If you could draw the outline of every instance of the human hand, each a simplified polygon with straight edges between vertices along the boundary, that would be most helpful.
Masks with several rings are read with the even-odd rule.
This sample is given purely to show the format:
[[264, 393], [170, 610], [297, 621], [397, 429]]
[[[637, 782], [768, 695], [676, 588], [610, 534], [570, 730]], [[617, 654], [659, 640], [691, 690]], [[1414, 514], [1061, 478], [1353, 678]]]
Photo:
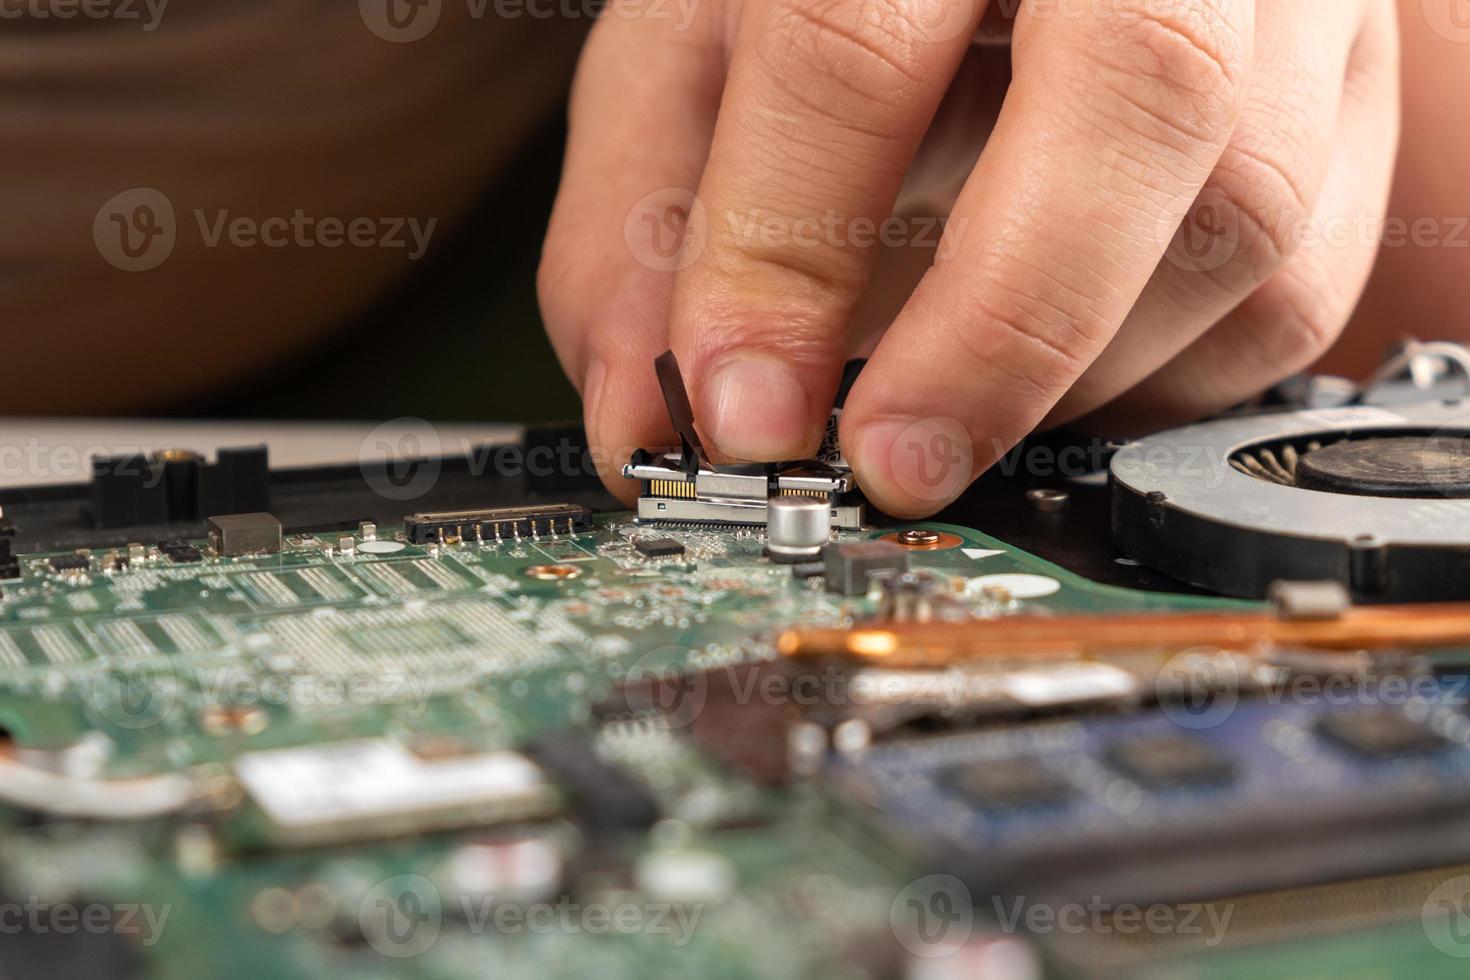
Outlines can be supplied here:
[[[1391, 0], [1023, 0], [1013, 28], [1013, 80], [983, 153], [956, 201], [933, 263], [881, 339], [845, 406], [842, 444], [869, 499], [896, 516], [936, 512], [1034, 427], [1082, 418], [1110, 428], [1153, 426], [1222, 409], [1309, 365], [1340, 333], [1369, 275], [1397, 142], [1397, 31]], [[632, 448], [673, 443], [650, 365], [669, 346], [683, 366], [706, 444], [729, 459], [800, 459], [815, 450], [851, 344], [850, 321], [868, 285], [879, 243], [857, 231], [882, 226], [979, 24], [985, 0], [692, 0], [694, 7], [650, 0], [607, 14], [588, 40], [574, 94], [566, 171], [544, 254], [539, 289], [552, 342], [584, 397], [590, 439], [614, 468]]]

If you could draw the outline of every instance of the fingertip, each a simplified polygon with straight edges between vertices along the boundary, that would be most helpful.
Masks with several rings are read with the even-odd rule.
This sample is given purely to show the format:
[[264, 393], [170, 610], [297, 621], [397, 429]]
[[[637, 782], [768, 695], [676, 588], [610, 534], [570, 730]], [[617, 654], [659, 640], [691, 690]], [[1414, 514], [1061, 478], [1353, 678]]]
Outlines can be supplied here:
[[957, 420], [941, 417], [892, 416], [857, 424], [849, 456], [861, 489], [873, 504], [889, 515], [902, 518], [927, 517], [949, 505], [962, 494], [974, 477], [974, 448], [966, 428]]
[[632, 505], [638, 495], [638, 483], [623, 477], [622, 470], [635, 450], [671, 447], [677, 443], [654, 380], [650, 357], [641, 370], [630, 364], [594, 354], [584, 377], [583, 394], [584, 418], [592, 460], [599, 477], [610, 492], [625, 504]]

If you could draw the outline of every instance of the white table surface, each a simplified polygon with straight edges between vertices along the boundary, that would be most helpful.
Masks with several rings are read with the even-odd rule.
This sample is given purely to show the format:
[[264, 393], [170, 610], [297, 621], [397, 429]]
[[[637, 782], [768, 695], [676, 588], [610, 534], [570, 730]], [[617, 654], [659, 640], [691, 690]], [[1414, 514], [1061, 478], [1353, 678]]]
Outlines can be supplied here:
[[487, 444], [515, 441], [523, 430], [519, 425], [475, 424], [431, 424], [421, 419], [397, 419], [383, 423], [367, 422], [213, 421], [205, 420], [0, 418], [0, 488], [90, 481], [92, 456], [167, 449], [191, 449], [212, 459], [217, 448], [268, 444], [272, 469], [350, 463], [396, 456], [456, 455]]

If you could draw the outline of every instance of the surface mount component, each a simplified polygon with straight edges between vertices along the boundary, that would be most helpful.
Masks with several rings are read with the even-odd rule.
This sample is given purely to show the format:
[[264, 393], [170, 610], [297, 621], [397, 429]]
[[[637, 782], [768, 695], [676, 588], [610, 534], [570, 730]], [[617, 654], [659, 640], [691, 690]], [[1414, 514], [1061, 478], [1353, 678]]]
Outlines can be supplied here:
[[1060, 803], [1074, 796], [1076, 791], [1072, 784], [1060, 774], [1048, 768], [1036, 758], [1026, 757], [1006, 760], [968, 763], [950, 771], [947, 781], [950, 787], [982, 805], [1000, 808], [1039, 806]]
[[1425, 754], [1445, 747], [1448, 743], [1438, 735], [1400, 711], [1384, 708], [1332, 714], [1316, 727], [1319, 734], [1365, 759], [1378, 759]]
[[409, 541], [415, 544], [473, 542], [494, 542], [515, 539], [580, 533], [591, 528], [591, 512], [585, 507], [568, 504], [551, 504], [542, 506], [508, 507], [481, 510], [425, 513], [409, 515], [404, 518], [405, 532]]
[[20, 577], [20, 564], [14, 547], [15, 525], [4, 514], [0, 512], [0, 579], [8, 579]]
[[823, 549], [826, 590], [842, 595], [853, 596], [866, 594], [874, 577], [902, 575], [910, 566], [908, 553], [898, 546], [886, 541], [834, 542]]
[[1438, 401], [1380, 407], [1358, 407], [1225, 418], [1151, 436], [1122, 447], [1112, 459], [1112, 530], [1116, 543], [1131, 558], [1191, 584], [1233, 596], [1264, 597], [1275, 580], [1340, 581], [1359, 602], [1443, 601], [1470, 596], [1470, 403]]
[[218, 556], [229, 557], [258, 554], [275, 554], [280, 552], [282, 545], [282, 523], [269, 513], [249, 513], [217, 516], [208, 521], [208, 535], [211, 548]]
[[767, 552], [777, 562], [790, 563], [815, 559], [830, 538], [828, 508], [823, 500], [797, 496], [785, 496], [771, 499], [767, 507]]
[[647, 539], [639, 538], [633, 542], [634, 548], [640, 556], [647, 558], [666, 558], [682, 556], [686, 550], [683, 544], [672, 538], [657, 538]]
[[244, 753], [234, 760], [234, 771], [243, 787], [269, 820], [271, 836], [283, 845], [309, 846], [377, 836], [510, 821], [543, 815], [556, 809], [556, 796], [540, 768], [524, 756], [507, 750], [465, 754], [443, 758], [423, 758], [392, 738], [366, 739]]
[[680, 449], [665, 452], [636, 450], [622, 475], [642, 483], [637, 512], [639, 522], [732, 526], [766, 526], [768, 501], [786, 496], [805, 497], [822, 502], [828, 509], [829, 527], [858, 530], [863, 524], [863, 504], [850, 471], [837, 448], [824, 448], [822, 458], [765, 464], [714, 464], [708, 461], [695, 427], [692, 407], [675, 357], [670, 350], [657, 359], [655, 367], [674, 430], [680, 435]]
[[87, 570], [90, 566], [90, 559], [87, 555], [79, 554], [71, 554], [51, 557], [49, 564], [53, 571], [59, 572]]
[[1152, 789], [1163, 789], [1204, 784], [1217, 784], [1229, 781], [1235, 773], [1234, 764], [1201, 740], [1183, 735], [1126, 738], [1114, 744], [1107, 751], [1108, 762], [1117, 770], [1135, 782]]
[[184, 541], [173, 539], [158, 542], [158, 551], [173, 564], [188, 564], [197, 563], [203, 560], [203, 554], [199, 549]]

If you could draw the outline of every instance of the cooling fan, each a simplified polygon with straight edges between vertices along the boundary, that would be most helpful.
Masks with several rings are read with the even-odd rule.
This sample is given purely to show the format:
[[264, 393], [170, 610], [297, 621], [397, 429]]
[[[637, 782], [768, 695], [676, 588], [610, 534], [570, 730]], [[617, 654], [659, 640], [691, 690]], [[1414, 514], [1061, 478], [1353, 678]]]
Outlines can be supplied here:
[[1197, 586], [1237, 597], [1262, 598], [1277, 580], [1339, 580], [1362, 602], [1438, 601], [1470, 598], [1470, 402], [1453, 400], [1381, 407], [1367, 406], [1228, 417], [1158, 434], [1124, 445], [1112, 460], [1112, 530], [1116, 542], [1129, 557]]

